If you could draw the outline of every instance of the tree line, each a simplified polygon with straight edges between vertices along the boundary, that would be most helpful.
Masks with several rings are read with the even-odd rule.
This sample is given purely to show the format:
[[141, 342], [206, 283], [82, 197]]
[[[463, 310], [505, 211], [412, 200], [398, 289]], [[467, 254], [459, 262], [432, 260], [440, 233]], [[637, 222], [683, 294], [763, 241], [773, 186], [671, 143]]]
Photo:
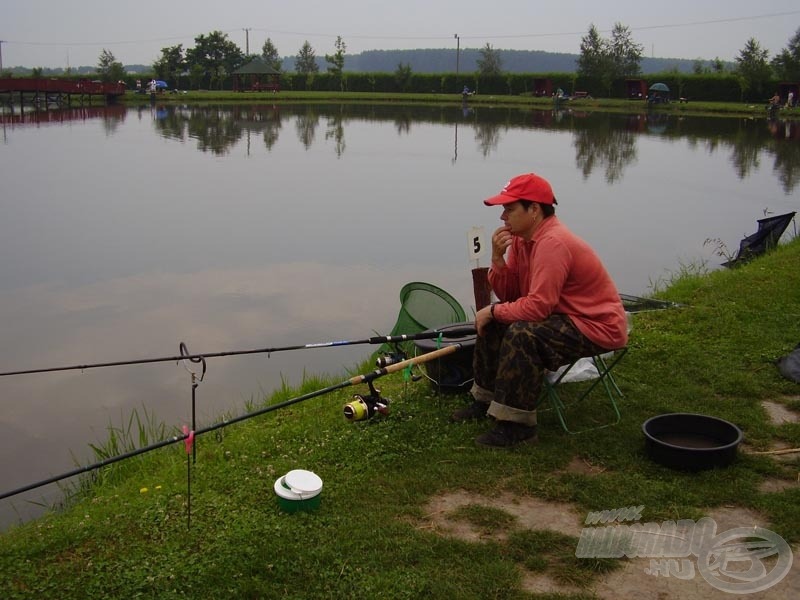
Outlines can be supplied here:
[[[633, 41], [631, 29], [617, 21], [612, 30], [610, 39], [602, 38], [593, 23], [581, 41], [578, 68], [579, 75], [600, 81], [609, 93], [614, 82], [620, 79], [640, 76], [643, 46]], [[800, 27], [785, 47], [770, 60], [769, 53], [755, 38], [749, 38], [736, 57], [733, 73], [739, 83], [742, 98], [762, 98], [770, 91], [767, 86], [777, 80], [800, 82]], [[712, 63], [712, 72], [723, 73], [725, 69], [723, 62], [717, 57]], [[698, 76], [706, 70], [696, 61], [694, 71]]]
[[[306, 39], [294, 57], [294, 74], [284, 71], [284, 60], [269, 37], [263, 45], [260, 54], [245, 54], [225, 33], [214, 31], [195, 38], [193, 47], [184, 49], [183, 44], [162, 48], [160, 57], [152, 64], [154, 77], [172, 82], [182, 81], [191, 89], [223, 89], [236, 69], [257, 57], [261, 58], [276, 71], [291, 76], [297, 88], [312, 89], [310, 84], [321, 71], [316, 51]], [[603, 93], [610, 96], [616, 81], [640, 76], [643, 57], [643, 46], [635, 41], [629, 27], [616, 22], [609, 38], [603, 38], [593, 23], [581, 40], [577, 64], [577, 76], [597, 82]], [[731, 73], [738, 82], [742, 99], [762, 98], [772, 92], [767, 87], [777, 81], [800, 82], [800, 27], [785, 47], [772, 58], [755, 38], [748, 39], [736, 58]], [[334, 89], [348, 90], [348, 75], [345, 71], [346, 45], [342, 37], [338, 35], [331, 54], [325, 54], [326, 80], [334, 82]], [[479, 52], [475, 72], [470, 74], [476, 78], [496, 78], [504, 75], [502, 52], [488, 43]], [[126, 80], [126, 73], [123, 66], [110, 51], [103, 49], [97, 67], [97, 77], [104, 81]], [[410, 64], [399, 62], [393, 74], [400, 91], [407, 88], [413, 74]], [[706, 73], [721, 74], [726, 71], [726, 64], [717, 57], [708, 67], [700, 60], [695, 61], [694, 72], [697, 76]]]

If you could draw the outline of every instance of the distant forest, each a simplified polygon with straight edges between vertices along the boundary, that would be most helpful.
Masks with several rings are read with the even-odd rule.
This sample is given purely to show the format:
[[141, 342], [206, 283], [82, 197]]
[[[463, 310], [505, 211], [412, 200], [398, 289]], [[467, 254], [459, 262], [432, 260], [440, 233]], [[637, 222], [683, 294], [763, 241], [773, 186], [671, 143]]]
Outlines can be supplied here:
[[[373, 50], [354, 55], [347, 55], [345, 59], [344, 70], [359, 72], [394, 72], [400, 64], [408, 64], [415, 73], [451, 73], [456, 71], [456, 49], [418, 49], [416, 50]], [[542, 51], [498, 50], [503, 72], [518, 73], [567, 73], [576, 71], [579, 54], [555, 53]], [[687, 59], [643, 58], [641, 64], [643, 74], [662, 72], [672, 70], [688, 73], [693, 71], [695, 61]], [[458, 58], [458, 71], [464, 73], [472, 73], [478, 70], [477, 62], [481, 57], [480, 49], [467, 48], [460, 50]], [[283, 62], [283, 71], [294, 71], [294, 57], [286, 57]], [[711, 60], [701, 61], [704, 68], [711, 66]], [[319, 66], [323, 69], [327, 66], [323, 59]]]
[[[393, 73], [400, 64], [408, 65], [414, 73], [456, 73], [456, 49], [417, 49], [413, 50], [371, 50], [357, 54], [345, 55], [344, 71], [355, 72]], [[578, 54], [558, 53], [539, 51], [509, 50], [496, 50], [502, 62], [502, 71], [513, 73], [569, 73], [575, 71]], [[643, 74], [660, 73], [676, 70], [683, 73], [692, 73], [697, 61], [690, 59], [644, 57], [640, 63]], [[463, 73], [475, 73], [478, 69], [477, 62], [481, 57], [480, 49], [464, 48], [458, 54], [458, 72]], [[152, 65], [124, 65], [129, 73], [150, 73]], [[286, 72], [295, 72], [295, 56], [283, 57], [282, 69]], [[70, 70], [77, 74], [90, 74], [96, 72], [96, 66], [81, 66]], [[5, 69], [19, 75], [28, 75], [32, 69], [19, 67]], [[326, 71], [328, 64], [318, 51], [316, 59], [322, 72]], [[64, 69], [43, 68], [42, 75], [64, 74]], [[711, 60], [698, 60], [704, 69], [711, 69]], [[725, 68], [732, 69], [733, 63], [727, 63]]]

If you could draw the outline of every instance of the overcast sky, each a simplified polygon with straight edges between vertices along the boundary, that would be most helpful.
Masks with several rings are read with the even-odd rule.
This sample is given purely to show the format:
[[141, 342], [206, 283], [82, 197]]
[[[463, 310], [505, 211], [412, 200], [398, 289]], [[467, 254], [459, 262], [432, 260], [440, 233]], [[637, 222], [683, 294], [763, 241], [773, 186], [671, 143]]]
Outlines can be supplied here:
[[184, 49], [194, 46], [194, 37], [219, 29], [245, 51], [248, 37], [250, 53], [258, 53], [266, 39], [270, 38], [282, 56], [294, 56], [307, 39], [319, 57], [333, 53], [336, 36], [342, 36], [349, 54], [372, 49], [455, 48], [458, 33], [460, 47], [480, 48], [489, 43], [494, 49], [519, 49], [578, 53], [581, 38], [593, 23], [606, 38], [616, 21], [628, 26], [648, 57], [733, 60], [751, 36], [773, 56], [788, 45], [788, 41], [800, 27], [800, 3], [796, 0], [651, 0], [557, 0], [549, 3], [530, 0], [399, 0], [391, 3], [378, 0], [305, 0], [274, 2], [259, 0], [228, 0], [213, 3], [200, 0], [138, 0], [134, 2], [99, 0], [1, 0], [0, 5], [0, 35], [3, 66], [52, 67], [95, 66], [104, 47], [122, 64], [153, 64], [164, 47], [183, 44]]

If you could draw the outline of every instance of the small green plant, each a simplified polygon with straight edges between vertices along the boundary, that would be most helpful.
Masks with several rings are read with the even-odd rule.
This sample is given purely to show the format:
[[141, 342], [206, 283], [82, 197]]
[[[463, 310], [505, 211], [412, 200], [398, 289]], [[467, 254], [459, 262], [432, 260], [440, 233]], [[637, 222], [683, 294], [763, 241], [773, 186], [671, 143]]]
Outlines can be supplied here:
[[513, 526], [516, 521], [515, 517], [504, 510], [479, 504], [468, 504], [458, 508], [450, 514], [451, 519], [467, 522], [479, 529], [482, 533], [487, 535], [500, 532], [504, 532]]
[[677, 285], [683, 281], [696, 279], [705, 276], [708, 272], [708, 266], [706, 261], [686, 263], [679, 261], [679, 267], [675, 270], [667, 270], [665, 274], [654, 280], [651, 278], [649, 282], [649, 287], [654, 295], [658, 294], [669, 288]]
[[[119, 426], [110, 423], [106, 428], [107, 438], [101, 442], [89, 444], [93, 457], [92, 463], [100, 463], [166, 439], [170, 435], [176, 435], [180, 432], [176, 428], [169, 433], [166, 424], [158, 420], [154, 411], [149, 411], [145, 405], [140, 410], [134, 409], [127, 418], [123, 418]], [[120, 461], [92, 471], [85, 476], [81, 477], [72, 495], [77, 498], [83, 493], [88, 493], [93, 486], [106, 482], [117, 482], [123, 480], [133, 470], [140, 467], [141, 459], [135, 458]]]
[[110, 422], [107, 428], [108, 437], [104, 442], [89, 444], [95, 458], [98, 462], [148, 445], [166, 438], [167, 430], [166, 424], [158, 421], [153, 411], [148, 411], [147, 406], [142, 406], [141, 413], [135, 408], [124, 422], [119, 427]]
[[736, 257], [735, 253], [730, 251], [725, 243], [719, 238], [707, 238], [703, 243], [703, 247], [709, 246], [713, 246], [714, 253], [727, 261], [731, 261]]

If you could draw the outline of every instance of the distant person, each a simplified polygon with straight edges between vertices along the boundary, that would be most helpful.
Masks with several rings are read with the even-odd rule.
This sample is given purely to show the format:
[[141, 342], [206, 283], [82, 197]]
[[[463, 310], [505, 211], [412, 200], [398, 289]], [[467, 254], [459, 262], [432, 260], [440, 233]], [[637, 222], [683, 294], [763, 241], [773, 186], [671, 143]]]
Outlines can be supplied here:
[[475, 439], [478, 444], [490, 447], [509, 447], [537, 439], [537, 410], [546, 369], [553, 371], [578, 358], [595, 355], [625, 347], [628, 338], [626, 314], [617, 288], [594, 250], [565, 226], [555, 215], [556, 199], [549, 183], [537, 174], [528, 173], [512, 178], [499, 194], [483, 201], [487, 206], [501, 206], [503, 226], [493, 232], [491, 266], [488, 276], [492, 289], [500, 302], [480, 309], [475, 316], [477, 335], [474, 354], [473, 404], [453, 413], [451, 421], [462, 421], [490, 416], [495, 419], [495, 427]]
[[466, 84], [463, 88], [462, 93], [462, 98], [466, 100], [472, 93]]
[[767, 106], [768, 113], [768, 117], [771, 118], [775, 117], [781, 106], [781, 100], [778, 92], [774, 92], [776, 93], [771, 97]]
[[787, 96], [786, 108], [793, 108], [794, 106], [794, 92], [790, 90]]

